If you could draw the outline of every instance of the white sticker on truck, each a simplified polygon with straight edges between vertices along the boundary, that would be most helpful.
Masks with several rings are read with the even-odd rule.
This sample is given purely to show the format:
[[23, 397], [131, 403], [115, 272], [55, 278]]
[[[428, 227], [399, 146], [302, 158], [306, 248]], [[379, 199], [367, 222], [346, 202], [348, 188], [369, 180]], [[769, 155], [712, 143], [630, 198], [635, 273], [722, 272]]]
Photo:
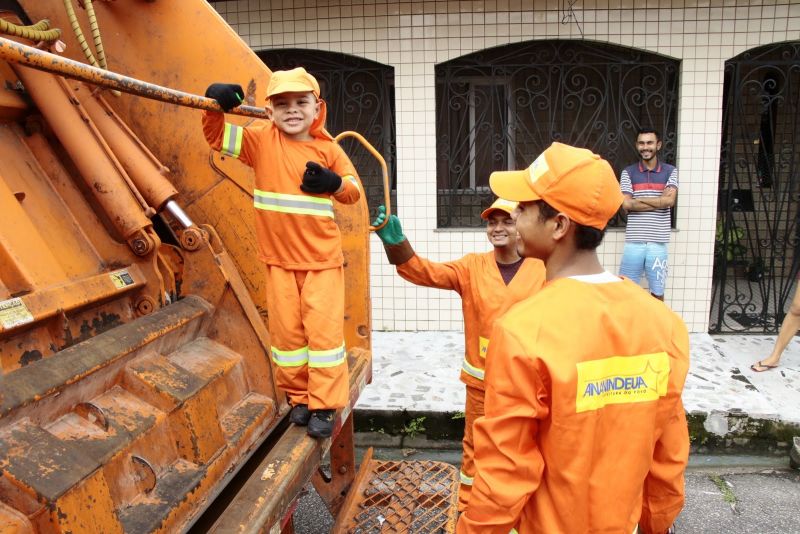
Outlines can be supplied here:
[[5, 329], [10, 329], [17, 326], [33, 322], [34, 318], [23, 301], [19, 298], [13, 298], [0, 302], [0, 324]]

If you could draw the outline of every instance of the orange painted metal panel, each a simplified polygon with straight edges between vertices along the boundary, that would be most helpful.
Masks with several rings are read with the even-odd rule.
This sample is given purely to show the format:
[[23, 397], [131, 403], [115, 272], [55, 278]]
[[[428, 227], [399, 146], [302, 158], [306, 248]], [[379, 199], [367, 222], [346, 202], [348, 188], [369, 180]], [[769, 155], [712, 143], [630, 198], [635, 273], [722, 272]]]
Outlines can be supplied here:
[[[23, 82], [32, 106], [14, 94], [0, 99], [0, 504], [0, 519], [22, 532], [172, 532], [183, 529], [209, 505], [240, 467], [277, 427], [289, 408], [275, 385], [270, 363], [263, 268], [256, 255], [250, 168], [212, 153], [202, 137], [199, 111], [127, 95], [115, 97], [54, 75], [0, 62], [0, 84]], [[261, 106], [271, 72], [204, 0], [176, 2], [95, 2], [110, 70], [199, 95], [211, 81], [236, 81], [247, 88], [247, 104]], [[339, 416], [335, 432], [346, 433], [336, 442], [351, 448], [352, 424], [342, 424], [371, 375], [367, 205], [335, 207], [343, 238], [346, 280], [345, 336], [353, 372], [351, 403]], [[272, 498], [264, 517], [280, 517], [317, 465], [326, 442], [316, 442], [297, 429], [278, 438], [276, 454], [300, 440], [307, 443], [287, 457], [287, 493]], [[31, 19], [49, 18], [56, 27], [69, 28], [62, 0], [19, 0]], [[157, 234], [151, 218], [167, 199], [176, 199], [197, 225], [185, 230], [167, 213]], [[67, 56], [82, 61], [76, 40], [66, 33]], [[335, 487], [346, 488], [354, 471], [348, 468]], [[252, 119], [232, 116], [231, 121], [244, 125]]]

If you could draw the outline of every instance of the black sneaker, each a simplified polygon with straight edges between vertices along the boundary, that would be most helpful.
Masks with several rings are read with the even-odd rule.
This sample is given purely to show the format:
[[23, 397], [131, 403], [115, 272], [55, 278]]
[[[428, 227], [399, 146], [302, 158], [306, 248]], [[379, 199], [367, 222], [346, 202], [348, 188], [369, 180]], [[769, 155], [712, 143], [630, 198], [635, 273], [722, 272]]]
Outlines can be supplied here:
[[292, 407], [289, 418], [292, 423], [299, 426], [305, 426], [308, 424], [311, 414], [308, 408], [307, 404], [299, 404]]
[[308, 425], [307, 432], [309, 436], [320, 438], [326, 438], [331, 436], [332, 434], [335, 418], [335, 410], [316, 410], [311, 412], [311, 416]]

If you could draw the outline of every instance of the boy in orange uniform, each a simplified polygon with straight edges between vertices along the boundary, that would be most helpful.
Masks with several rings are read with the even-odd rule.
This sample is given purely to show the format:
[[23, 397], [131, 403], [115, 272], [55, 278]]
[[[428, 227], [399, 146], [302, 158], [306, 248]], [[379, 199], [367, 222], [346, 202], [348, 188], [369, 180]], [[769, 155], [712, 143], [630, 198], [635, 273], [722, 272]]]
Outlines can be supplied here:
[[684, 474], [689, 452], [689, 438], [681, 394], [689, 365], [688, 333], [679, 316], [630, 281], [611, 274], [602, 267], [596, 253], [608, 221], [624, 201], [610, 165], [591, 151], [553, 142], [527, 170], [493, 173], [489, 185], [497, 196], [520, 202], [514, 213], [520, 255], [544, 260], [548, 282], [536, 295], [517, 304], [496, 322], [487, 360], [485, 417], [475, 423], [476, 475], [469, 506], [458, 522], [457, 532], [486, 534], [579, 533], [599, 532], [629, 534], [639, 525], [640, 533], [667, 533], [684, 503]]
[[[204, 134], [211, 147], [252, 167], [255, 172], [254, 206], [260, 259], [266, 264], [266, 282], [272, 357], [276, 367], [276, 382], [287, 394], [292, 407], [290, 418], [293, 423], [308, 426], [308, 435], [327, 438], [332, 432], [335, 409], [347, 405], [349, 393], [348, 373], [343, 332], [344, 304], [344, 278], [340, 231], [334, 220], [333, 199], [348, 204], [358, 202], [360, 191], [355, 170], [347, 156], [324, 129], [326, 110], [316, 79], [300, 67], [291, 70], [273, 72], [267, 91], [267, 107], [272, 119], [246, 128], [225, 122], [223, 112], [205, 112], [203, 116]], [[205, 95], [215, 99], [225, 111], [238, 106], [244, 98], [241, 86], [230, 84], [211, 84]]]
[[[495, 250], [480, 254], [469, 254], [456, 261], [441, 263], [432, 262], [417, 255], [404, 235], [398, 218], [392, 215], [386, 226], [377, 232], [383, 242], [389, 262], [396, 266], [398, 274], [407, 281], [419, 285], [457, 291], [461, 295], [465, 329], [465, 354], [460, 376], [466, 387], [465, 422], [458, 506], [460, 511], [466, 510], [475, 471], [473, 459], [473, 423], [484, 414], [484, 373], [487, 348], [494, 321], [513, 304], [532, 295], [543, 286], [545, 274], [543, 263], [536, 259], [523, 259], [516, 251], [517, 234], [511, 214], [517, 203], [499, 199], [481, 213], [481, 218], [487, 221], [487, 237]], [[385, 218], [385, 209], [381, 206], [379, 215], [374, 224], [379, 225]]]

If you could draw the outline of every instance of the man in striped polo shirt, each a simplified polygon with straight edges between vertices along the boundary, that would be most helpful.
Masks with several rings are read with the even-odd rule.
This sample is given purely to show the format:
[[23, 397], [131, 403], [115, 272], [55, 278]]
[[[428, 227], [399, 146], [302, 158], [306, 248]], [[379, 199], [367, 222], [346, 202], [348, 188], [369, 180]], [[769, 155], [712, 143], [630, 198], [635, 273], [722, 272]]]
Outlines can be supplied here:
[[625, 168], [621, 174], [620, 185], [624, 198], [623, 207], [628, 215], [624, 249], [619, 273], [639, 284], [643, 270], [647, 278], [650, 292], [655, 297], [663, 301], [668, 267], [667, 249], [671, 227], [671, 208], [675, 205], [678, 185], [678, 170], [673, 166], [659, 161], [658, 153], [662, 145], [658, 131], [651, 128], [641, 128], [637, 136], [637, 149], [640, 155], [640, 161]]

